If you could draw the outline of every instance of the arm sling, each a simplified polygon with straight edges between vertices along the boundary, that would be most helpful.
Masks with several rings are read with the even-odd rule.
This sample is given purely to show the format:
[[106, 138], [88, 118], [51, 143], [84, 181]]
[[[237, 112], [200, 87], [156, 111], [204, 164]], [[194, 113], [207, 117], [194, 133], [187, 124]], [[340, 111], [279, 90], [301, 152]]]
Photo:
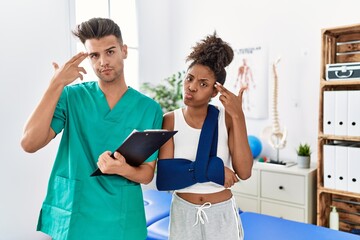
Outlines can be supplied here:
[[196, 157], [195, 161], [182, 158], [162, 159], [158, 159], [156, 183], [158, 190], [162, 191], [175, 190], [184, 188], [192, 185], [196, 183], [202, 183], [211, 181], [223, 186], [224, 184], [224, 164], [221, 158], [217, 157], [218, 127], [218, 119], [219, 111], [214, 105], [208, 105], [208, 112], [201, 131], [198, 146]]

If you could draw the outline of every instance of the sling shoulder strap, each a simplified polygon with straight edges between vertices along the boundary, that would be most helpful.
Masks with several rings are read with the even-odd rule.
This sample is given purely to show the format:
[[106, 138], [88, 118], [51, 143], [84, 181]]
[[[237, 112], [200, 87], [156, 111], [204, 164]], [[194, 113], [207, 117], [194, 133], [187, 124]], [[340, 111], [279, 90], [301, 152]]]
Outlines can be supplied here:
[[219, 110], [215, 106], [208, 104], [208, 110], [207, 115], [201, 130], [196, 157], [194, 165], [195, 169], [195, 175], [198, 182], [204, 182], [208, 181], [207, 176], [207, 170], [208, 164], [210, 157], [214, 157], [217, 153], [218, 133], [218, 120]]

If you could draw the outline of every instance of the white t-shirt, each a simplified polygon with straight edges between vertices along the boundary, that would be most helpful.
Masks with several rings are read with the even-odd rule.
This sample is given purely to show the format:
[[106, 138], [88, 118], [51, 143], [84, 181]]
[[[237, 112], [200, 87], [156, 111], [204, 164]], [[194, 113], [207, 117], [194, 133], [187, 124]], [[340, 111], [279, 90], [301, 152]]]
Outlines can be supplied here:
[[[174, 158], [184, 158], [193, 161], [195, 161], [201, 129], [196, 129], [189, 126], [186, 122], [181, 108], [174, 111], [174, 130], [178, 130], [177, 134], [174, 135]], [[228, 146], [228, 135], [226, 126], [225, 121], [225, 112], [224, 108], [219, 107], [218, 135], [218, 139], [217, 156], [223, 160], [225, 166], [232, 169], [230, 152]], [[183, 189], [176, 190], [176, 192], [189, 193], [212, 193], [219, 192], [225, 189], [224, 186], [219, 185], [213, 182], [207, 182], [203, 183], [197, 183], [191, 186], [187, 187]]]

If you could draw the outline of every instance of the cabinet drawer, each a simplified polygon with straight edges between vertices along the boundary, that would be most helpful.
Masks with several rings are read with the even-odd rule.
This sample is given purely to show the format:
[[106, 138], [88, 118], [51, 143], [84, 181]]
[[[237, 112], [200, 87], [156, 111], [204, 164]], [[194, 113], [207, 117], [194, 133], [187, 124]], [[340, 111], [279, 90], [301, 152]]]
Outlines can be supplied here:
[[232, 190], [235, 192], [252, 195], [253, 196], [257, 196], [258, 194], [257, 185], [258, 187], [258, 170], [254, 170], [253, 168], [252, 173], [252, 174], [250, 178], [246, 180], [241, 180], [232, 187]]
[[275, 203], [265, 202], [267, 201], [262, 201], [261, 204], [261, 213], [290, 220], [302, 222], [304, 222], [305, 218], [305, 216], [304, 209]]
[[241, 209], [239, 210], [246, 211], [255, 212], [259, 212], [258, 201], [257, 199], [250, 198], [243, 196], [234, 194], [235, 198], [237, 207]]
[[284, 201], [292, 203], [301, 204], [305, 204], [305, 177], [298, 175], [292, 175], [288, 174], [271, 172], [267, 171], [261, 171], [261, 197], [269, 198], [271, 199]]

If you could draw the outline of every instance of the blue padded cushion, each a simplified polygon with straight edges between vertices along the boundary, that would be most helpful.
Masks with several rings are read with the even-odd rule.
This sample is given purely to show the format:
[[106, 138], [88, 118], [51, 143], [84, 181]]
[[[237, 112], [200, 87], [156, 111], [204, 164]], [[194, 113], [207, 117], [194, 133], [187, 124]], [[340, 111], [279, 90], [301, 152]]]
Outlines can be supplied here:
[[244, 212], [241, 214], [241, 218], [244, 230], [245, 236], [244, 240], [257, 240], [261, 239], [272, 240], [319, 240], [359, 240], [360, 238], [359, 236], [341, 231], [338, 231], [327, 228], [305, 223], [288, 220], [280, 218], [257, 213], [249, 212]]
[[171, 202], [172, 198], [172, 194], [168, 192], [162, 192], [157, 190], [153, 190], [151, 189], [149, 190], [144, 190], [143, 192], [144, 204], [146, 219], [146, 225], [148, 226], [157, 221], [165, 217], [169, 216]]
[[168, 240], [168, 232], [169, 220], [169, 216], [168, 216], [152, 224], [147, 228], [148, 230], [147, 240]]
[[[280, 218], [252, 212], [243, 212], [239, 210], [244, 230], [245, 236], [244, 240], [257, 240], [261, 239], [274, 240], [302, 240], [306, 239], [331, 240], [359, 240], [360, 236], [353, 234], [341, 231], [337, 231], [327, 228], [305, 223], [288, 220]], [[147, 240], [168, 240], [168, 235], [169, 217], [166, 217], [148, 226], [148, 235]]]

